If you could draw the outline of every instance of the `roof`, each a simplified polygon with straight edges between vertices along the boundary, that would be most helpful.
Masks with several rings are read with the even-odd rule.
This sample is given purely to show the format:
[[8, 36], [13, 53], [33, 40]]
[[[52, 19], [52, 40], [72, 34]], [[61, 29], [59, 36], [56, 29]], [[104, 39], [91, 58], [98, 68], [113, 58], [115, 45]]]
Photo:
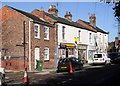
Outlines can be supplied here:
[[72, 26], [79, 28], [84, 29], [91, 31], [93, 31], [94, 33], [94, 31], [87, 28], [81, 25], [76, 22], [70, 21], [64, 18], [59, 17], [52, 14], [46, 13], [46, 15], [55, 20], [56, 20], [56, 23], [60, 23]]
[[51, 27], [53, 27], [55, 26], [51, 24], [40, 19], [34, 15], [30, 13], [20, 10], [17, 9], [9, 6], [6, 6], [24, 15], [27, 17], [31, 18], [32, 20], [33, 18], [33, 22], [37, 23]]
[[104, 31], [103, 30], [96, 26], [96, 28], [91, 25], [90, 24], [90, 23], [80, 19], [78, 19], [85, 23], [97, 30], [99, 32], [101, 32], [107, 34], [109, 33]]

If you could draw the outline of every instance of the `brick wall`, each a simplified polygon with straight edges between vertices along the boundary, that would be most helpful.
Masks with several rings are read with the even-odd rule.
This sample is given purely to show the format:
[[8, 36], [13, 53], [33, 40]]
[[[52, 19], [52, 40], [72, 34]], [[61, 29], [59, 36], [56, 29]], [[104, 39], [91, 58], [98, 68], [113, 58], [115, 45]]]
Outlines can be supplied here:
[[[22, 46], [20, 46], [23, 42], [23, 22], [26, 21], [25, 28], [25, 32], [26, 46], [25, 51], [26, 49], [25, 55], [26, 53], [26, 65], [28, 66], [29, 59], [28, 58], [29, 51], [28, 47], [29, 45], [28, 41], [29, 43], [28, 37], [29, 39], [29, 18], [20, 13], [19, 13], [12, 9], [6, 6], [0, 10], [0, 12], [2, 12], [2, 43], [2, 57], [7, 56], [7, 57], [11, 56], [11, 58], [15, 58], [17, 59], [7, 60], [2, 60], [2, 64], [5, 68], [10, 69], [18, 70], [20, 69], [19, 67], [20, 65], [23, 66], [23, 62], [25, 61], [18, 58], [24, 58], [24, 50]], [[32, 60], [31, 62], [32, 70], [34, 70], [34, 54], [35, 56], [34, 50], [36, 46], [40, 48], [40, 59], [42, 59], [43, 61], [43, 57], [42, 55], [44, 47], [49, 47], [50, 53], [49, 51], [50, 56], [50, 60], [45, 62], [46, 61], [44, 61], [43, 68], [50, 68], [54, 67], [54, 60], [55, 44], [55, 29], [50, 27], [49, 29], [50, 33], [49, 31], [50, 36], [49, 40], [44, 40], [44, 25], [40, 25], [40, 39], [35, 39], [34, 36], [34, 24], [35, 23], [31, 22], [31, 54]], [[13, 64], [18, 64], [14, 66]]]
[[[7, 57], [11, 56], [11, 58], [16, 58], [16, 59], [12, 60], [14, 59], [10, 60], [2, 60], [2, 63], [3, 61], [5, 65], [3, 66], [8, 69], [18, 70], [19, 68], [18, 64], [17, 63], [20, 62], [19, 65], [21, 65], [22, 67], [23, 61], [24, 60], [17, 59], [18, 58], [23, 58], [23, 47], [21, 46], [16, 46], [18, 45], [22, 45], [23, 41], [23, 21], [26, 21], [26, 25], [25, 27], [26, 31], [25, 35], [26, 33], [26, 41], [28, 41], [28, 18], [27, 18], [19, 13], [12, 9], [7, 6], [6, 6], [2, 8], [0, 12], [2, 12], [2, 57], [3, 59], [5, 55]], [[26, 46], [26, 58], [28, 58], [28, 46]]]
[[[56, 44], [54, 43], [57, 43], [57, 32], [56, 34], [57, 30], [56, 28], [50, 28], [50, 41], [48, 42], [49, 41], [44, 41], [43, 39], [43, 42], [41, 38], [41, 44], [43, 44], [45, 46], [49, 46], [50, 48], [50, 61], [45, 61], [43, 65], [44, 68], [51, 68], [55, 66], [54, 56], [55, 52], [55, 46]], [[31, 12], [31, 13], [36, 16], [43, 19], [47, 22], [52, 23], [50, 24], [54, 24], [55, 21], [57, 21], [45, 15], [45, 13], [42, 9], [42, 11], [36, 9]], [[43, 36], [43, 32], [41, 32], [41, 36]], [[41, 48], [43, 49], [42, 46]], [[42, 55], [41, 57], [43, 57]], [[42, 53], [42, 52], [41, 51], [41, 53]], [[48, 65], [49, 65], [49, 66], [48, 67]]]

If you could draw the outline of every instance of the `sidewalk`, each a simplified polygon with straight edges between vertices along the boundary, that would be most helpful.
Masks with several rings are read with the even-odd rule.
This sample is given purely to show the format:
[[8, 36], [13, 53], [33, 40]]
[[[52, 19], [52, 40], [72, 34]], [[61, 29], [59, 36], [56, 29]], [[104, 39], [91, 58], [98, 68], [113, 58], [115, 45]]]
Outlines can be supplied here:
[[[8, 84], [19, 83], [23, 83], [24, 71], [18, 71], [6, 70], [5, 73], [6, 71], [6, 75], [5, 82]], [[38, 70], [32, 71], [28, 71], [28, 76], [29, 74], [30, 81], [32, 81], [36, 79], [36, 77], [40, 76], [42, 79], [46, 77], [44, 76], [48, 76], [48, 74], [52, 74], [56, 72], [57, 69], [56, 68], [52, 68], [50, 69], [44, 69], [41, 71], [36, 71]], [[84, 67], [87, 68], [91, 66], [90, 64], [84, 64], [83, 68]]]
[[[46, 69], [42, 69], [42, 71], [35, 70], [33, 71], [28, 71], [26, 72], [35, 73], [42, 73], [40, 74], [45, 73], [56, 72], [57, 68], [48, 68]], [[20, 72], [24, 72], [24, 69], [23, 71], [19, 71], [9, 70], [5, 70], [6, 73], [11, 73], [9, 72], [13, 73], [11, 72], [15, 73]], [[92, 65], [87, 63], [82, 66], [86, 68], [91, 66]]]

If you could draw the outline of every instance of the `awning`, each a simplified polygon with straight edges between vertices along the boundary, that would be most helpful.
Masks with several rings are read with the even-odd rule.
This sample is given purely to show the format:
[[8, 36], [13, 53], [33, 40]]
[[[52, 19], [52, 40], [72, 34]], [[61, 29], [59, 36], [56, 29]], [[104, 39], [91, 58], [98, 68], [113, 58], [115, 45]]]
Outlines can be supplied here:
[[60, 43], [60, 48], [63, 49], [67, 49], [65, 48], [72, 49], [73, 49], [77, 46], [75, 44], [65, 43]]
[[75, 45], [73, 44], [65, 44], [66, 46], [66, 48], [75, 48]]

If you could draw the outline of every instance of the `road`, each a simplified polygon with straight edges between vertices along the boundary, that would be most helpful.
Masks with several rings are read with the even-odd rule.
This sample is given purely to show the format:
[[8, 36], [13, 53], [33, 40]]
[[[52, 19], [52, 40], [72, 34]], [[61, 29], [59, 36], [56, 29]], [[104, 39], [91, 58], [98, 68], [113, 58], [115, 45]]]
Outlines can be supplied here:
[[[104, 85], [109, 85], [120, 86], [119, 78], [120, 76], [120, 65], [116, 64], [118, 65], [111, 64], [113, 65], [106, 65], [108, 66], [101, 65], [91, 66], [86, 68], [82, 70], [77, 70], [76, 72], [72, 73], [65, 72], [55, 73], [55, 72], [48, 74], [43, 75], [35, 74], [31, 74], [30, 77], [30, 85], [28, 86], [33, 86], [37, 85], [44, 86], [48, 85], [53, 86], [62, 86], [60, 85], [69, 86], [78, 86], [83, 85], [81, 86], [91, 85], [95, 86]], [[7, 86], [17, 86], [12, 84], [11, 84], [7, 83]], [[22, 83], [18, 84], [21, 86], [24, 84]]]

